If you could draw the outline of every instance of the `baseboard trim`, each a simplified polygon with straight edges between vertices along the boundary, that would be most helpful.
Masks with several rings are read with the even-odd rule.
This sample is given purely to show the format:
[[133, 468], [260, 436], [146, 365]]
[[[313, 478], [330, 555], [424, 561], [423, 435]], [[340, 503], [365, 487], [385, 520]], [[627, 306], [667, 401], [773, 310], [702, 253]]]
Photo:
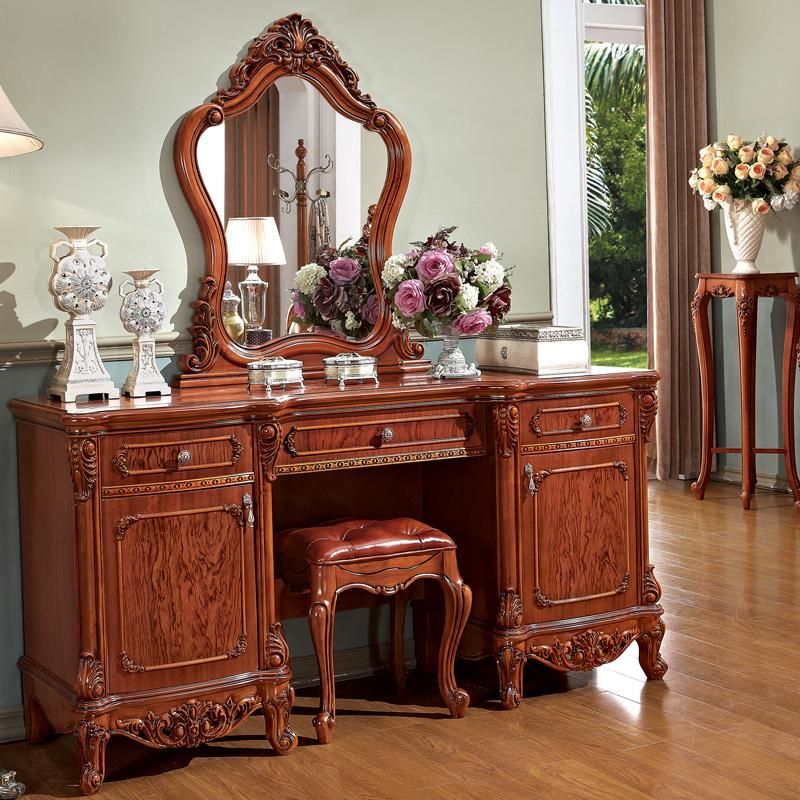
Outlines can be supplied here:
[[[356, 679], [389, 672], [391, 663], [391, 643], [381, 643], [374, 645], [338, 651], [335, 654], [335, 674], [336, 680]], [[0, 707], [0, 744], [25, 739], [23, 706]], [[290, 659], [293, 672], [293, 685], [297, 688], [304, 688], [317, 685], [320, 683], [316, 658], [313, 654]], [[414, 639], [409, 639], [404, 641], [404, 659], [408, 668], [413, 668], [415, 664], [414, 653]]]
[[10, 707], [0, 708], [0, 743], [7, 742], [17, 741], [25, 739], [23, 706], [19, 705]]
[[[792, 493], [786, 479], [776, 474], [757, 472], [756, 476], [757, 480], [757, 488], [786, 493]], [[742, 480], [742, 474], [740, 469], [726, 467], [717, 469], [712, 475], [712, 480], [728, 483], [741, 484]]]

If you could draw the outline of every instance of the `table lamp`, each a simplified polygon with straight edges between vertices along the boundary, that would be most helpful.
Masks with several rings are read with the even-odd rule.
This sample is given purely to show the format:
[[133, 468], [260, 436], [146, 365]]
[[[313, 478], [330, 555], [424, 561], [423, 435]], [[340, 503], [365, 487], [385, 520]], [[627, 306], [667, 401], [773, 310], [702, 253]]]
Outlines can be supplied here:
[[[21, 118], [12, 105], [1, 86], [0, 88], [0, 157], [10, 157], [40, 150], [43, 146], [43, 140], [35, 135]], [[16, 772], [0, 767], [0, 797], [19, 797], [27, 791], [25, 785], [16, 781]]]
[[267, 319], [267, 295], [268, 283], [260, 278], [258, 272], [259, 265], [285, 265], [286, 259], [274, 217], [233, 217], [228, 220], [226, 227], [226, 241], [228, 253], [228, 264], [236, 266], [247, 266], [246, 278], [238, 284], [242, 301], [242, 315], [245, 323], [244, 344], [248, 346], [263, 344], [272, 338], [272, 331], [264, 327]]

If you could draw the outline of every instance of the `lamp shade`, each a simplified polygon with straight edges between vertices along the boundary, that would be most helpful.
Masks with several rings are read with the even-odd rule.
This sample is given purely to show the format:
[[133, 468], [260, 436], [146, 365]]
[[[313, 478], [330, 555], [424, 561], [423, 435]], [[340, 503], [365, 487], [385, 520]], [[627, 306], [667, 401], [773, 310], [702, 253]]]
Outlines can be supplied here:
[[38, 150], [43, 147], [43, 141], [31, 131], [16, 111], [0, 86], [0, 157], [20, 155]]
[[226, 227], [226, 239], [228, 254], [228, 263], [234, 265], [286, 265], [286, 259], [274, 217], [233, 217], [228, 220]]

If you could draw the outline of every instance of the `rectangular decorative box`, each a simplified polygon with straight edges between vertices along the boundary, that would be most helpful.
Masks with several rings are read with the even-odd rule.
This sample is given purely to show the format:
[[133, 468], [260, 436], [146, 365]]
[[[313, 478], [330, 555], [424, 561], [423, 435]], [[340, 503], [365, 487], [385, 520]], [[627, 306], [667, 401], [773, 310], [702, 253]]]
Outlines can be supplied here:
[[589, 354], [587, 342], [582, 328], [522, 323], [518, 324], [501, 325], [496, 333], [480, 335], [475, 342], [477, 360], [481, 369], [499, 369], [544, 375], [584, 371], [588, 368]]

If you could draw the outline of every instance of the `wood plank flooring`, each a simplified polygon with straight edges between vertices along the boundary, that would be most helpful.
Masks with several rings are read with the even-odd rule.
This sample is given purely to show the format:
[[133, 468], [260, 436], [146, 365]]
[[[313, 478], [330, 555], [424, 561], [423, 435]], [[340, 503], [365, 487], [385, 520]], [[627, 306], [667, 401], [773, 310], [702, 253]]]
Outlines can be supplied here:
[[[464, 721], [446, 719], [431, 688], [412, 685], [410, 705], [391, 702], [388, 678], [341, 685], [335, 738], [331, 746], [315, 746], [311, 724], [316, 699], [313, 691], [299, 693], [293, 724], [302, 741], [289, 758], [274, 757], [262, 737], [264, 720], [255, 716], [224, 741], [192, 751], [150, 751], [115, 737], [109, 746], [108, 775], [100, 796], [108, 800], [206, 800], [210, 798], [350, 799], [509, 798], [704, 798], [795, 798], [800, 788], [800, 519], [787, 495], [759, 493], [750, 512], [741, 511], [738, 487], [712, 483], [705, 502], [695, 502], [684, 484], [650, 484], [651, 556], [664, 589], [667, 631], [662, 651], [670, 666], [665, 682], [646, 683], [638, 665], [635, 646], [616, 662], [589, 674], [561, 675], [530, 663], [526, 672], [526, 696], [518, 712], [501, 712], [493, 694], [481, 693], [472, 683], [494, 680], [493, 666], [461, 668], [473, 692], [473, 705]], [[75, 752], [72, 737], [58, 737], [36, 748], [21, 743], [0, 746], [0, 766], [15, 768], [34, 798], [75, 797]]]

